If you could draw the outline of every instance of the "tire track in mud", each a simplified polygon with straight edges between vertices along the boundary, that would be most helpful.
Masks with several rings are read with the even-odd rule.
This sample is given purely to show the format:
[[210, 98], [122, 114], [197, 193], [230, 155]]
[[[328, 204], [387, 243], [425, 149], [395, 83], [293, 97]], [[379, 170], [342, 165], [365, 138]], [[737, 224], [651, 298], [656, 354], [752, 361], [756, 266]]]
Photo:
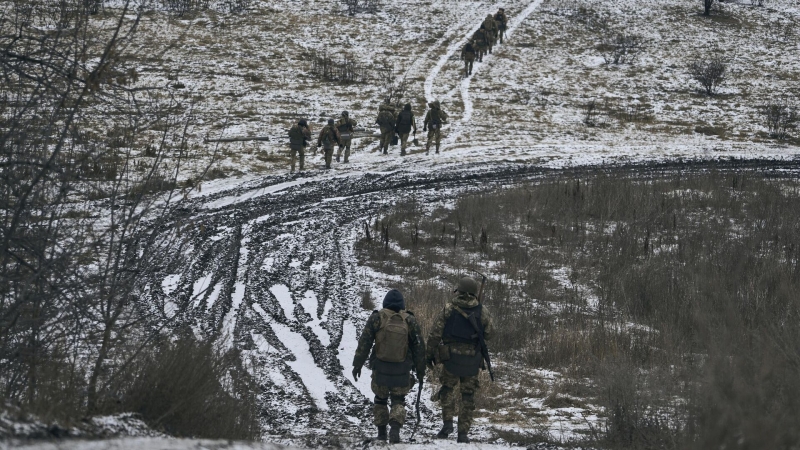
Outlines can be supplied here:
[[[635, 166], [557, 170], [525, 165], [498, 164], [465, 166], [453, 171], [362, 173], [336, 178], [297, 179], [286, 176], [267, 177], [258, 183], [187, 201], [163, 231], [182, 230], [170, 244], [175, 247], [168, 260], [153, 262], [154, 271], [143, 278], [144, 292], [151, 292], [155, 308], [164, 308], [168, 301], [179, 306], [175, 329], [189, 328], [205, 339], [215, 339], [239, 351], [261, 388], [260, 405], [265, 435], [324, 437], [330, 429], [341, 435], [356, 437], [372, 432], [368, 373], [357, 384], [351, 379], [349, 366], [355, 346], [355, 336], [369, 313], [360, 309], [360, 284], [364, 281], [353, 250], [364, 220], [397, 202], [414, 197], [419, 202], [435, 202], [500, 185], [556, 174], [583, 174], [593, 171], [609, 172], [634, 171], [642, 176], [660, 176], [679, 170], [705, 170], [711, 165], [723, 168], [762, 167], [798, 172], [800, 161], [727, 162], [688, 164], [676, 162]], [[165, 290], [165, 281], [178, 277], [177, 287]], [[286, 189], [274, 188], [290, 183]]]

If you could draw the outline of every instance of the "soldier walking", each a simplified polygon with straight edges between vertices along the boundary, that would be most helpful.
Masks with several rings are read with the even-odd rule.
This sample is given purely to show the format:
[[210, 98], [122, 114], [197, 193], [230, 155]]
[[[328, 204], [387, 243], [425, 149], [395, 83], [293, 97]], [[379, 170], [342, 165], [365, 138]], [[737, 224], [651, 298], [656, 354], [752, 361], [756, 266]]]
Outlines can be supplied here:
[[352, 134], [357, 123], [355, 120], [349, 118], [348, 110], [341, 113], [341, 118], [337, 121], [336, 126], [341, 139], [335, 161], [340, 162], [341, 155], [344, 148], [344, 163], [348, 163], [351, 150]]
[[465, 64], [465, 78], [472, 74], [473, 67], [476, 56], [476, 51], [472, 40], [469, 40], [462, 49], [461, 58]]
[[[372, 369], [371, 389], [375, 395], [374, 402], [374, 423], [378, 429], [378, 440], [387, 440], [387, 425], [390, 425], [389, 440], [392, 444], [400, 442], [400, 430], [406, 418], [405, 398], [413, 385], [411, 370], [415, 369], [419, 380], [423, 379], [425, 372], [425, 346], [420, 328], [413, 314], [405, 309], [404, 298], [398, 290], [393, 289], [386, 294], [380, 311], [374, 311], [368, 320], [360, 336], [358, 346], [354, 357], [352, 374], [356, 381], [360, 377], [362, 366], [369, 360], [368, 368]], [[388, 405], [391, 399], [391, 411]]]
[[492, 14], [488, 14], [484, 21], [482, 25], [485, 29], [485, 31], [488, 49], [488, 53], [491, 54], [494, 45], [497, 37], [497, 26]]
[[334, 149], [334, 144], [337, 144], [341, 146], [341, 139], [337, 130], [333, 119], [329, 119], [327, 124], [321, 131], [318, 137], [317, 148], [323, 146], [325, 165], [325, 169], [331, 169], [332, 158]]
[[[453, 418], [458, 417], [457, 432], [457, 443], [469, 443], [468, 434], [472, 423], [475, 406], [474, 397], [480, 386], [478, 374], [483, 362], [477, 327], [484, 339], [490, 339], [493, 333], [493, 323], [487, 309], [478, 299], [478, 284], [473, 278], [466, 276], [461, 278], [455, 291], [458, 295], [450, 301], [437, 317], [429, 333], [426, 360], [430, 368], [437, 363], [443, 365], [440, 377], [441, 388], [435, 397], [441, 401], [443, 426], [436, 438], [445, 439], [454, 431]], [[457, 398], [460, 394], [461, 402], [460, 412], [456, 411]], [[474, 319], [474, 324], [469, 319]]]
[[479, 62], [482, 62], [483, 57], [488, 47], [487, 36], [484, 24], [481, 24], [480, 28], [473, 34], [472, 40], [476, 49], [477, 53], [477, 58]]
[[295, 173], [295, 166], [298, 153], [299, 153], [299, 172], [304, 170], [305, 149], [311, 139], [311, 133], [306, 120], [305, 119], [301, 119], [289, 129], [290, 148], [291, 168], [291, 173]]
[[502, 44], [507, 27], [508, 21], [504, 8], [499, 8], [498, 12], [495, 14], [494, 19], [497, 25], [499, 43]]
[[383, 102], [379, 108], [379, 113], [376, 119], [376, 124], [378, 124], [380, 128], [380, 145], [379, 150], [383, 149], [383, 154], [388, 154], [388, 149], [395, 131], [395, 125], [396, 121], [394, 109], [388, 102]]
[[436, 150], [436, 154], [438, 154], [440, 149], [441, 133], [441, 128], [443, 124], [447, 123], [447, 115], [441, 108], [439, 100], [429, 103], [429, 109], [425, 117], [423, 131], [428, 130], [426, 145], [426, 154], [428, 154], [432, 143], [435, 141]]
[[397, 133], [399, 134], [401, 147], [401, 156], [406, 156], [406, 149], [409, 135], [412, 129], [415, 136], [417, 131], [414, 114], [413, 115], [411, 103], [405, 104], [403, 110], [398, 115], [395, 127]]

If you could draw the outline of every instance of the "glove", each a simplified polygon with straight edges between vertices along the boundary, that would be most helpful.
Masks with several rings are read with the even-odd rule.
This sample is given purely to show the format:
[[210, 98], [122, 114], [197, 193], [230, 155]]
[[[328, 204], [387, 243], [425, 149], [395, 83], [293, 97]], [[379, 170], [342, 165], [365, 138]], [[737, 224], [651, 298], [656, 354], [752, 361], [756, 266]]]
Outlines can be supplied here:
[[361, 368], [359, 367], [354, 367], [352, 371], [352, 374], [355, 381], [358, 381], [358, 379], [361, 375]]
[[427, 131], [427, 127], [423, 127], [423, 132]]
[[316, 146], [318, 148], [322, 147], [321, 146], [321, 144], [319, 141]]
[[414, 136], [415, 135], [416, 135], [417, 130], [415, 128], [413, 131]]

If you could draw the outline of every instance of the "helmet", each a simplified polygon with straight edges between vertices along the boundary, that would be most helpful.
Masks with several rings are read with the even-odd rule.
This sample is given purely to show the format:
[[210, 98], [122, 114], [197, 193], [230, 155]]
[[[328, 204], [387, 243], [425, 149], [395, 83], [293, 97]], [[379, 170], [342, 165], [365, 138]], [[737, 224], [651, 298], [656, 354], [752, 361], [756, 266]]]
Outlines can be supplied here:
[[341, 116], [342, 116], [346, 118], [350, 115], [349, 114], [348, 111], [344, 110], [346, 111], [342, 111]]
[[328, 119], [328, 125], [334, 125], [334, 123], [335, 123], [333, 119]]
[[477, 296], [478, 292], [478, 283], [471, 277], [467, 276], [463, 276], [459, 281], [457, 286], [454, 292], [466, 293], [473, 296]]
[[298, 123], [298, 125], [303, 126], [301, 127], [306, 127], [307, 125], [307, 123], [306, 119], [300, 119]]

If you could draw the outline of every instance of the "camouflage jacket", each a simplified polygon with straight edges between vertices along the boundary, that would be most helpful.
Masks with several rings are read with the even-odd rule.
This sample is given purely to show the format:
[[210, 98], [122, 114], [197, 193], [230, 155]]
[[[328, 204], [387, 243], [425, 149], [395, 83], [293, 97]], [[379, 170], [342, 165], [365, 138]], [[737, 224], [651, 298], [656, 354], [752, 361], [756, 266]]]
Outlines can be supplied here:
[[[380, 327], [380, 318], [379, 311], [375, 310], [369, 318], [360, 336], [358, 344], [353, 361], [353, 368], [361, 368], [369, 359], [370, 363], [375, 358], [373, 345], [375, 341], [376, 334]], [[416, 319], [411, 311], [404, 311], [410, 315], [406, 320], [409, 330], [409, 356], [417, 372], [425, 371], [425, 342], [422, 336], [422, 332]]]
[[498, 27], [498, 29], [505, 30], [507, 27], [507, 21], [508, 21], [507, 17], [505, 13], [504, 13], [499, 12], [495, 14], [494, 19]]
[[[450, 351], [457, 354], [473, 355], [476, 350], [475, 345], [462, 342], [457, 342], [445, 339], [443, 335], [446, 323], [452, 314], [458, 314], [454, 307], [465, 308], [472, 308], [479, 305], [477, 298], [465, 294], [461, 294], [449, 302], [437, 317], [433, 325], [430, 330], [427, 341], [428, 345], [426, 355], [426, 360], [430, 360], [434, 358], [434, 353], [441, 342], [450, 346]], [[494, 325], [487, 307], [483, 304], [481, 314], [481, 322], [483, 326], [484, 340], [490, 340], [494, 333]]]
[[468, 44], [467, 42], [463, 48], [462, 47], [461, 59], [474, 59], [475, 55], [476, 55], [476, 51], [472, 43], [468, 42]]
[[335, 124], [336, 128], [338, 129], [340, 133], [348, 133], [352, 132], [357, 123], [355, 120], [348, 118], [341, 117]]
[[447, 123], [447, 114], [439, 107], [435, 107], [429, 109], [424, 119], [424, 127], [428, 127], [434, 124], [439, 124], [439, 125]]
[[488, 31], [490, 36], [494, 35], [498, 28], [496, 23], [493, 17], [488, 17], [484, 20], [483, 24], [486, 30]]
[[[319, 146], [324, 144], [326, 147], [331, 146], [335, 143], [340, 143], [341, 141], [340, 135], [338, 129], [334, 126], [326, 125], [321, 131], [318, 137], [317, 145]], [[329, 136], [329, 141], [324, 140], [327, 134]]]

